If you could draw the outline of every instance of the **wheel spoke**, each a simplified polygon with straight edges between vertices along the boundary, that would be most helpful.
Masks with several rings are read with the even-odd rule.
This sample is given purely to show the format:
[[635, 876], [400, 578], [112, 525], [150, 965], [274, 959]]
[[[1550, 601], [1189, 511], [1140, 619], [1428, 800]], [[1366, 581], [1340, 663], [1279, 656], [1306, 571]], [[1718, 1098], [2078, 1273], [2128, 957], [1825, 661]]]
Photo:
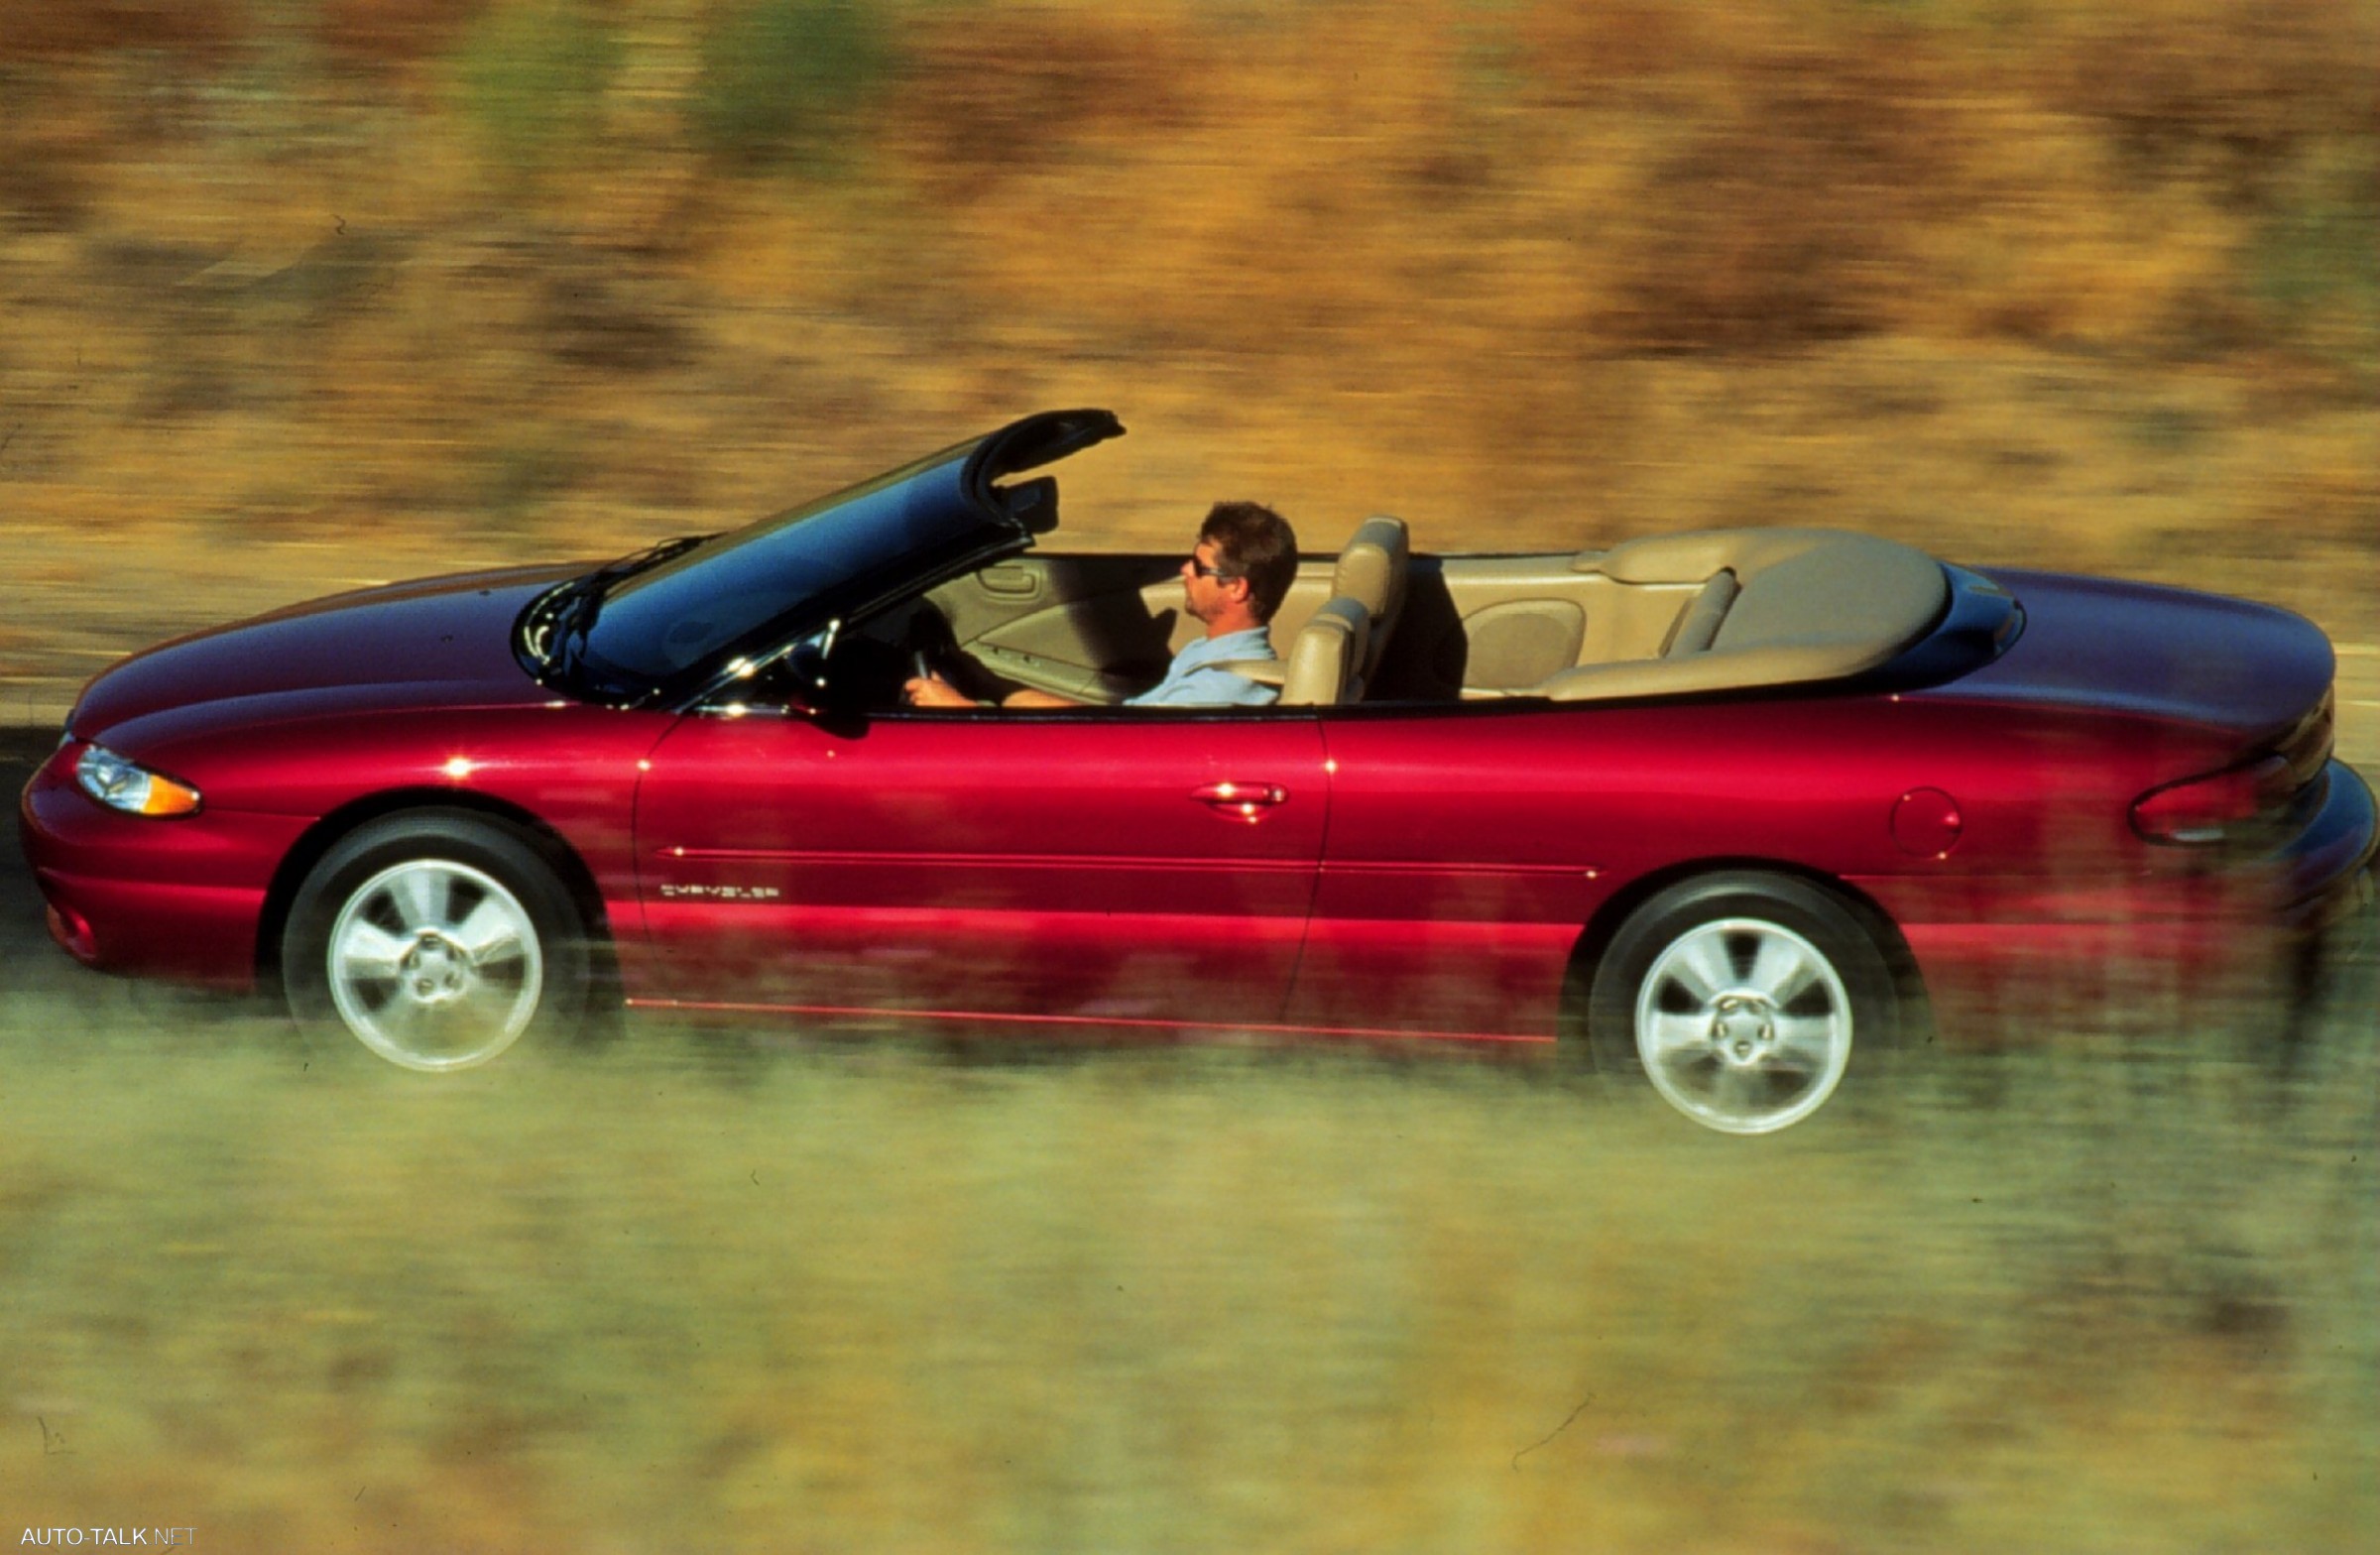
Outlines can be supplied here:
[[424, 928], [444, 928], [447, 924], [450, 880], [445, 872], [427, 864], [400, 871], [388, 882], [387, 893], [407, 929], [417, 931]]
[[1753, 1120], [1771, 1111], [1775, 1095], [1766, 1069], [1723, 1066], [1715, 1078], [1711, 1090], [1714, 1106], [1728, 1117], [1740, 1120]]
[[506, 901], [492, 896], [483, 898], [454, 931], [452, 937], [466, 950], [475, 966], [484, 967], [503, 962], [519, 960], [524, 954], [523, 925], [516, 910]]
[[1801, 942], [1773, 934], [1762, 937], [1748, 980], [1749, 985], [1779, 1007], [1787, 1005], [1808, 986], [1818, 973], [1817, 966]]
[[1701, 1017], [1656, 1012], [1643, 1023], [1641, 1050], [1649, 1061], [1672, 1066], [1687, 1059], [1708, 1054], [1710, 1025], [1708, 1020]]
[[1707, 930], [1691, 936], [1677, 945], [1666, 959], [1667, 972], [1700, 1003], [1707, 1006], [1714, 1002], [1721, 992], [1733, 984], [1736, 975], [1723, 934]]
[[427, 1010], [416, 1000], [401, 994], [380, 1007], [370, 1017], [371, 1024], [384, 1043], [403, 1051], [417, 1051], [427, 1025]]
[[1720, 1082], [1724, 1066], [1709, 1053], [1680, 1048], [1661, 1056], [1646, 1070], [1667, 1093], [1682, 1097], [1707, 1096]]
[[516, 986], [494, 983], [483, 978], [474, 981], [465, 993], [445, 1010], [458, 1034], [474, 1044], [504, 1032], [518, 1010], [521, 990]]
[[393, 935], [365, 918], [357, 917], [348, 922], [338, 942], [332, 947], [331, 958], [335, 977], [347, 981], [390, 981], [398, 977], [402, 959], [412, 944], [410, 940]]
[[1781, 1071], [1799, 1074], [1821, 1074], [1829, 1068], [1844, 1040], [1843, 1024], [1834, 1015], [1820, 1017], [1780, 1017], [1776, 1022], [1777, 1041], [1770, 1066]]

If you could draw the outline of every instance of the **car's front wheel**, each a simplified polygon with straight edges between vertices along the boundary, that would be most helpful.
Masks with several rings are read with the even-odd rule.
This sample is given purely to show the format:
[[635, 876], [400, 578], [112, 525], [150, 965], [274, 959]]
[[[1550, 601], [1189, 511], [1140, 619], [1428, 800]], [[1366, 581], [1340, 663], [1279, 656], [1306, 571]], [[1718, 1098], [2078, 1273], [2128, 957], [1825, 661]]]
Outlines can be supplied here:
[[1897, 1041], [1900, 1013], [1891, 971], [1878, 942], [1847, 903], [1819, 886], [1791, 877], [1742, 871], [1686, 881], [1652, 897], [1621, 923], [1594, 976], [1588, 1009], [1588, 1031], [1599, 1070], [1642, 1073], [1666, 1102], [1698, 1123], [1726, 1133], [1756, 1134], [1779, 1131], [1818, 1112], [1844, 1083], [1854, 1056], [1887, 1049]]
[[283, 940], [283, 979], [293, 1015], [302, 1027], [345, 1032], [381, 1058], [412, 1070], [444, 1071], [486, 1063], [531, 1031], [567, 1029], [584, 1012], [591, 970], [582, 915], [540, 852], [521, 833], [485, 817], [458, 811], [416, 811], [369, 822], [337, 843], [312, 869], [293, 899]]

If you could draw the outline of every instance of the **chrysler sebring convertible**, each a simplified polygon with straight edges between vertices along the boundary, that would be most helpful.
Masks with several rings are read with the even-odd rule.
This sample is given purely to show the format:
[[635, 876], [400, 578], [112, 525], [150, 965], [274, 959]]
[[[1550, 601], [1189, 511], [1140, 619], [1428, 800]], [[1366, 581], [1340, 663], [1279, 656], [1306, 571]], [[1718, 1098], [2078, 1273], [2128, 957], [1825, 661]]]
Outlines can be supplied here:
[[[1043, 549], [1059, 519], [1055, 464], [1124, 431], [1105, 411], [1040, 414], [741, 531], [668, 540], [619, 560], [432, 578], [314, 602], [142, 652], [94, 678], [21, 801], [22, 836], [61, 947], [93, 968], [279, 994], [298, 1023], [419, 1071], [478, 1065], [524, 1038], [560, 1038], [601, 1007], [733, 1013], [765, 1021], [1545, 1045], [1629, 1077], [1707, 1127], [1759, 1134], [1803, 1120], [1896, 1044], [1984, 1045], [2041, 1036], [2043, 997], [2151, 988], [2170, 1013], [2284, 971], [2372, 898], [2373, 796], [2332, 755], [2333, 652], [2304, 619], [2230, 598], [2036, 571], [1966, 568], [1857, 533], [1757, 528], [1669, 535], [1545, 555], [1425, 553], [1395, 518], [1363, 521], [1336, 550], [1306, 551], [1269, 627], [1278, 658], [1234, 666], [1276, 690], [1264, 706], [1128, 706], [1192, 638], [1181, 556]], [[960, 671], [1076, 703], [1034, 711], [908, 706], [903, 683]]]

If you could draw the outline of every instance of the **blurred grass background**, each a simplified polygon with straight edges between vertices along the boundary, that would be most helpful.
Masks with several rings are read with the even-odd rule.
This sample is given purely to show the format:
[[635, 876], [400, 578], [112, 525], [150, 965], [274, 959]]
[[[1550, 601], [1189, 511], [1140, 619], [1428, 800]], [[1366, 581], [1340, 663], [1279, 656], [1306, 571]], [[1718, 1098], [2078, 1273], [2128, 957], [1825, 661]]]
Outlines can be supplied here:
[[1971, 561], [2021, 559], [2234, 588], [2307, 609], [2339, 639], [2369, 643], [2380, 525], [2380, 7], [2367, 0], [1773, 0], [1773, 4], [1536, 0], [0, 0], [0, 699], [46, 720], [97, 663], [158, 634], [352, 582], [520, 557], [614, 553], [653, 536], [732, 524], [1040, 406], [1116, 407], [1136, 436], [1070, 471], [1070, 532], [1095, 545], [1172, 545], [1214, 496], [1274, 500], [1324, 548], [1368, 511], [1399, 511], [1429, 548], [1571, 547], [1662, 529], [1745, 522], [1827, 522], [1896, 536]]
[[1706, 1552], [2362, 1550], [2380, 1524], [2370, 1027], [2348, 1016], [2286, 1077], [2245, 1024], [1933, 1067], [1841, 1100], [1824, 1123], [1759, 1141], [1704, 1135], [1634, 1091], [1605, 1095], [1517, 1066], [1207, 1049], [954, 1064], [915, 1044], [809, 1046], [651, 1028], [600, 1055], [526, 1054], [435, 1087], [355, 1061], [302, 1063], [279, 1024], [90, 1028], [90, 1013], [18, 1000], [0, 1032], [1, 1515], [25, 1527], [176, 1522], [233, 1550]]

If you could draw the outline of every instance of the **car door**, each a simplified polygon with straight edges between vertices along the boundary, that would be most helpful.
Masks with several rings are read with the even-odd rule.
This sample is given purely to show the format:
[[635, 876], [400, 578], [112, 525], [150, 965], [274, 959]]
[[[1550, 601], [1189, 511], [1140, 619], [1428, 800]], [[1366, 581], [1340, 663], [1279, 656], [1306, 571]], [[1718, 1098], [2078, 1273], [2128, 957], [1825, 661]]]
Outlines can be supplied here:
[[1078, 713], [897, 711], [837, 723], [795, 714], [705, 712], [685, 716], [654, 751], [640, 785], [637, 820], [641, 894], [656, 969], [669, 1000], [857, 1016], [873, 1013], [1115, 1025], [1246, 1025], [1279, 1021], [1314, 891], [1329, 797], [1320, 733], [1311, 713], [1288, 709], [1182, 714], [1088, 708]]
[[1288, 1018], [1295, 1023], [1356, 1034], [1548, 1041], [1555, 1035], [1564, 976], [1583, 928], [1609, 891], [1609, 865], [1631, 845], [1598, 809], [1595, 726], [1571, 712], [1417, 706], [1349, 709], [1323, 723], [1334, 778], [1330, 837]]

